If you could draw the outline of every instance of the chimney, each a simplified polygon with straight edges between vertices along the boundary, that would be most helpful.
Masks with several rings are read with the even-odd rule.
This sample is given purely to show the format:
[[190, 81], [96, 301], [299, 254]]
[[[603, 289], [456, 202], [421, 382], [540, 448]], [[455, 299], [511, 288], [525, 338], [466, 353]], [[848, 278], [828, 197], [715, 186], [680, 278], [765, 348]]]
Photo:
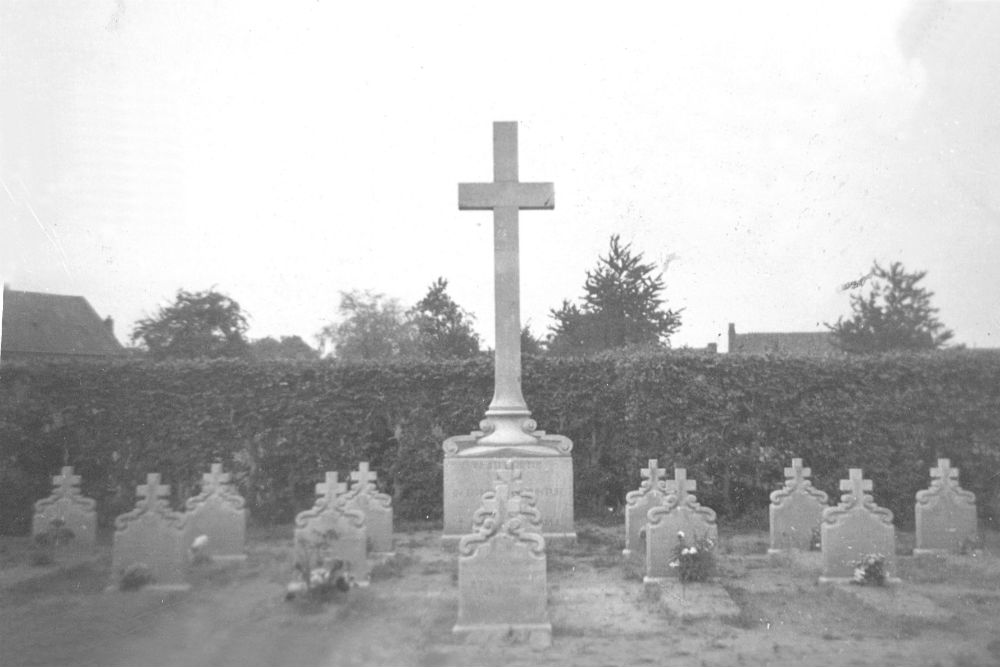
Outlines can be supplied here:
[[728, 328], [728, 353], [732, 354], [736, 352], [736, 332], [734, 323], [729, 323]]
[[706, 349], [708, 353], [715, 354], [717, 353], [717, 343], [713, 342], [709, 343], [708, 342]]

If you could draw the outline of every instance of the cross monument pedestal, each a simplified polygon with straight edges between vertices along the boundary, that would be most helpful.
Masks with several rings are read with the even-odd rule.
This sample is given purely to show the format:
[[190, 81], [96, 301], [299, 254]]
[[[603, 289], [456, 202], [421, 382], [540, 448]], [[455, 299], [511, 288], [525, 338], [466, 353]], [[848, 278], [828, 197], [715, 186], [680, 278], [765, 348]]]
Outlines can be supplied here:
[[574, 540], [573, 505], [572, 443], [568, 438], [538, 431], [521, 391], [519, 285], [519, 210], [544, 210], [554, 208], [554, 189], [552, 183], [521, 183], [518, 179], [517, 122], [495, 122], [493, 128], [494, 182], [459, 184], [459, 210], [493, 210], [494, 220], [495, 310], [495, 386], [493, 399], [478, 430], [466, 435], [451, 437], [444, 442], [444, 543], [451, 546], [472, 529], [473, 516], [483, 494], [493, 490], [497, 471], [511, 461], [521, 473], [524, 490], [534, 493], [542, 519], [542, 533], [546, 541]]

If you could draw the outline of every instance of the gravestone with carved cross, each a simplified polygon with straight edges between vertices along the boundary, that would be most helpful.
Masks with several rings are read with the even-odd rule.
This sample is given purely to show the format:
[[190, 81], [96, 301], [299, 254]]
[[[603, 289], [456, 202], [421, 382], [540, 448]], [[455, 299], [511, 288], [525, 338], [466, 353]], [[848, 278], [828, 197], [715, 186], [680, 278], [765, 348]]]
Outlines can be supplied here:
[[238, 494], [230, 483], [230, 473], [223, 473], [221, 463], [212, 463], [209, 472], [202, 474], [201, 493], [186, 500], [186, 510], [185, 543], [188, 548], [201, 536], [205, 536], [208, 542], [199, 552], [216, 560], [225, 561], [245, 560], [245, 537], [247, 517], [244, 499]]
[[648, 510], [664, 504], [668, 496], [664, 478], [667, 469], [658, 467], [658, 459], [649, 459], [647, 468], [640, 470], [642, 479], [639, 489], [626, 493], [625, 524], [626, 538], [623, 553], [627, 574], [645, 573], [646, 548], [643, 530], [646, 526]]
[[683, 538], [685, 545], [692, 545], [702, 537], [717, 542], [718, 536], [715, 511], [700, 505], [692, 492], [697, 488], [696, 481], [687, 479], [686, 468], [675, 468], [673, 480], [664, 480], [663, 484], [667, 497], [663, 503], [648, 510], [645, 530], [646, 550], [646, 582], [676, 577], [676, 569], [669, 565], [674, 559], [674, 551]]
[[96, 501], [82, 495], [79, 488], [81, 477], [74, 474], [74, 467], [62, 467], [61, 474], [52, 477], [53, 487], [51, 495], [35, 503], [32, 525], [32, 538], [38, 540], [40, 535], [49, 533], [51, 541], [54, 537], [56, 546], [72, 549], [92, 549], [96, 542]]
[[360, 462], [357, 470], [351, 473], [352, 486], [347, 496], [347, 506], [360, 510], [365, 516], [369, 550], [383, 557], [393, 556], [393, 510], [390, 496], [377, 490], [376, 484], [377, 474], [369, 469], [369, 462]]
[[838, 505], [823, 510], [821, 529], [821, 544], [823, 567], [820, 582], [846, 582], [853, 578], [856, 565], [868, 555], [879, 555], [884, 558], [888, 572], [893, 573], [895, 561], [895, 534], [892, 511], [877, 505], [869, 492], [873, 490], [873, 481], [864, 478], [861, 469], [851, 468], [848, 479], [840, 481], [840, 490], [844, 492]]
[[812, 547], [813, 532], [819, 530], [822, 519], [823, 510], [828, 507], [828, 497], [826, 493], [813, 487], [809, 479], [811, 472], [810, 468], [804, 467], [801, 458], [793, 458], [791, 467], [783, 469], [786, 478], [783, 488], [773, 491], [770, 495], [771, 504], [769, 508], [770, 530], [770, 544], [769, 553], [776, 553], [792, 549], [807, 551]]
[[170, 487], [160, 483], [160, 474], [149, 473], [145, 484], [137, 487], [137, 502], [133, 510], [116, 518], [112, 557], [112, 574], [119, 580], [130, 571], [146, 571], [152, 576], [152, 583], [147, 587], [156, 590], [183, 590], [189, 587], [185, 580], [187, 553], [184, 537], [185, 516], [171, 509], [168, 502]]
[[554, 209], [554, 191], [552, 183], [524, 183], [519, 180], [517, 126], [516, 122], [495, 122], [493, 128], [494, 181], [486, 183], [464, 183], [459, 185], [459, 210], [492, 210], [494, 219], [495, 374], [494, 395], [477, 432], [447, 439], [444, 444], [444, 542], [452, 545], [465, 534], [483, 493], [492, 490], [495, 471], [509, 458], [514, 458], [523, 475], [525, 486], [536, 494], [543, 519], [543, 533], [548, 540], [574, 540], [573, 503], [572, 443], [568, 438], [538, 430], [524, 399], [521, 384], [520, 333], [519, 210]]
[[532, 493], [523, 489], [521, 473], [516, 466], [516, 459], [510, 459], [497, 471], [493, 490], [483, 494], [480, 507], [475, 513], [473, 532], [462, 537], [459, 543], [459, 612], [453, 633], [481, 638], [516, 639], [544, 646], [551, 642], [551, 624], [548, 617], [545, 541], [539, 531], [541, 518]]
[[938, 459], [938, 466], [930, 470], [932, 480], [929, 488], [917, 492], [915, 509], [916, 539], [914, 554], [931, 553], [958, 553], [976, 543], [978, 538], [977, 512], [975, 494], [960, 487], [958, 480], [958, 468], [951, 468], [950, 459]]
[[349, 574], [359, 586], [368, 586], [370, 570], [367, 558], [367, 532], [364, 512], [349, 505], [347, 484], [338, 481], [338, 473], [331, 471], [326, 473], [324, 482], [316, 484], [316, 500], [313, 507], [298, 514], [295, 519], [294, 542], [294, 552], [296, 563], [303, 568], [330, 567], [338, 560], [345, 563]]

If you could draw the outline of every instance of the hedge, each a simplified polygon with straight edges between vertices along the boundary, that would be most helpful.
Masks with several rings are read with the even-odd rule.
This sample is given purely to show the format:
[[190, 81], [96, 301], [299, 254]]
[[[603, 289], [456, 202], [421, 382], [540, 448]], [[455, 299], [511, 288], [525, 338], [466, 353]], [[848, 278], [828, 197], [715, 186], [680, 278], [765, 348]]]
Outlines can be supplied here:
[[[3, 364], [0, 380], [0, 533], [26, 532], [33, 500], [48, 494], [50, 476], [66, 463], [83, 476], [83, 493], [97, 500], [102, 524], [133, 506], [135, 486], [154, 470], [172, 487], [174, 506], [195, 493], [202, 473], [217, 459], [231, 472], [256, 522], [284, 522], [311, 504], [314, 485], [327, 469], [347, 474], [361, 459], [370, 461], [401, 518], [440, 518], [443, 439], [475, 429], [492, 395], [492, 362], [486, 358], [459, 362], [391, 362], [375, 363], [210, 361], [157, 363], [133, 360], [102, 366], [87, 363]], [[961, 469], [961, 484], [978, 495], [981, 516], [994, 521], [1000, 513], [1000, 355], [973, 351], [826, 359], [663, 352], [604, 355], [586, 359], [524, 358], [523, 391], [540, 428], [573, 439], [576, 514], [589, 517], [620, 509], [626, 492], [638, 486], [640, 469], [648, 458], [658, 458], [663, 466], [687, 466], [701, 502], [717, 510], [723, 520], [764, 511], [770, 491], [779, 487], [791, 457], [801, 457], [812, 468], [814, 484], [836, 498], [848, 467], [860, 467], [875, 484], [875, 500], [895, 512], [897, 526], [912, 526], [914, 493], [929, 484], [928, 469], [944, 456]]]

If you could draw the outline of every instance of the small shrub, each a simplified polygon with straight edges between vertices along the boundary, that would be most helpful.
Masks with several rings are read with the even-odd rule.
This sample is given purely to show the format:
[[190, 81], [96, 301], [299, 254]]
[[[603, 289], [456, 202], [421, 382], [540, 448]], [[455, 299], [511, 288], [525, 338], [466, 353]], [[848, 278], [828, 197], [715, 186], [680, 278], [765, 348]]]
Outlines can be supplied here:
[[708, 580], [715, 572], [716, 567], [715, 548], [715, 542], [707, 536], [696, 537], [692, 544], [688, 544], [683, 532], [679, 530], [678, 535], [679, 540], [674, 552], [674, 559], [669, 565], [678, 569], [679, 578], [682, 583], [703, 582]]
[[151, 570], [147, 565], [141, 563], [137, 563], [126, 568], [121, 577], [119, 584], [119, 589], [123, 591], [133, 591], [138, 590], [153, 582], [153, 576]]
[[887, 573], [884, 555], [878, 554], [868, 554], [855, 564], [855, 568], [852, 583], [860, 585], [882, 586], [886, 583]]

